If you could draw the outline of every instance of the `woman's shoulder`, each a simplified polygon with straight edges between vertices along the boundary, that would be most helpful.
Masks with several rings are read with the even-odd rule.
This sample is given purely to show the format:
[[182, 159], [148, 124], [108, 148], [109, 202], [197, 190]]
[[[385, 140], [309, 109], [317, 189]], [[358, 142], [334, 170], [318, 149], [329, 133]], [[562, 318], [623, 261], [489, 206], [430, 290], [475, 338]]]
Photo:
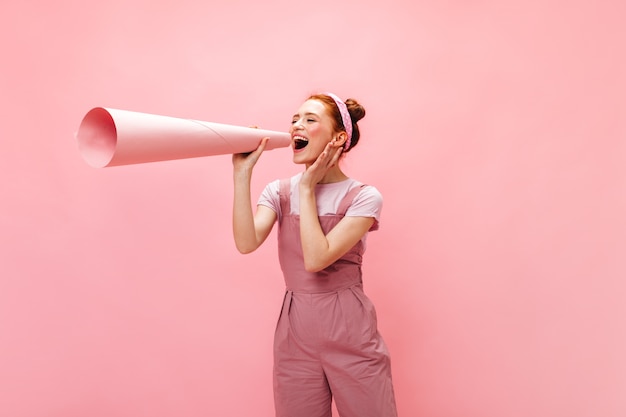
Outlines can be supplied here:
[[355, 181], [352, 189], [358, 188], [355, 196], [351, 201], [350, 206], [346, 212], [346, 216], [352, 216], [373, 217], [375, 222], [370, 229], [370, 231], [378, 230], [379, 226], [380, 218], [383, 205], [383, 198], [381, 193], [375, 186], [363, 183], [359, 181]]
[[371, 185], [363, 185], [360, 191], [357, 195], [355, 199], [357, 201], [365, 202], [376, 205], [382, 205], [383, 201], [383, 197], [381, 192], [375, 187]]
[[357, 197], [361, 196], [365, 196], [371, 198], [376, 198], [382, 200], [382, 193], [373, 185], [356, 180], [350, 177], [351, 185], [347, 188], [352, 189], [356, 187], [361, 187]]

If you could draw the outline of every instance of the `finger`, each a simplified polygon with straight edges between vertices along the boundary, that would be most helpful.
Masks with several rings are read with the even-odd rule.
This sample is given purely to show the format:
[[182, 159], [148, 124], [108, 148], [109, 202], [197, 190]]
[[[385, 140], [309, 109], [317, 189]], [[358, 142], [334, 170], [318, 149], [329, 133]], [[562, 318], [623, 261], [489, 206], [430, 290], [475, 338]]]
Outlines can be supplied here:
[[258, 148], [256, 149], [261, 152], [266, 149], [265, 148], [267, 144], [270, 139], [269, 137], [265, 137], [263, 138], [262, 138], [261, 142]]
[[328, 156], [332, 154], [332, 143], [334, 142], [329, 142], [325, 147], [321, 154], [319, 155], [318, 160], [323, 160], [327, 158]]
[[326, 159], [327, 165], [329, 167], [333, 165], [337, 160], [341, 152], [341, 148], [334, 147], [334, 145], [335, 141], [333, 140], [326, 146], [320, 157], [323, 155], [323, 159]]
[[339, 147], [341, 148], [337, 148], [331, 160], [330, 165], [330, 166], [334, 166], [337, 163], [340, 156], [342, 154], [343, 148]]
[[255, 150], [250, 153], [255, 155], [255, 157], [259, 157], [261, 153], [265, 150], [267, 142], [269, 141], [269, 137], [263, 137], [259, 145]]

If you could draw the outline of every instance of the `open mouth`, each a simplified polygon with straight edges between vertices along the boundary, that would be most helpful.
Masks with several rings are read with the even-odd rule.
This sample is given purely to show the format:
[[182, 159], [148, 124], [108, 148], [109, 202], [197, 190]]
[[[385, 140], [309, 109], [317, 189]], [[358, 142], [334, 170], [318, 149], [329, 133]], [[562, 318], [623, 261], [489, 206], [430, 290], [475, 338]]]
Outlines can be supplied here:
[[306, 138], [299, 136], [294, 136], [294, 148], [297, 149], [302, 149], [308, 145], [308, 141]]

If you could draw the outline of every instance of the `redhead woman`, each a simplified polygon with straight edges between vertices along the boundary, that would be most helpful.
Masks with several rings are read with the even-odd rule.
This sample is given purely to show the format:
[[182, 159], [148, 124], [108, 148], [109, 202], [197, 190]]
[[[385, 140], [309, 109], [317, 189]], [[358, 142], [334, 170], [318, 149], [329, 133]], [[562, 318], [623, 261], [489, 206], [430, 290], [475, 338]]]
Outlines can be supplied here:
[[378, 331], [375, 307], [363, 291], [361, 264], [368, 232], [378, 230], [383, 198], [377, 189], [349, 177], [341, 169], [339, 161], [359, 143], [360, 134], [357, 122], [365, 116], [365, 109], [354, 99], [342, 100], [331, 92], [310, 96], [293, 115], [291, 129], [293, 162], [303, 166], [303, 171], [293, 177], [274, 181], [266, 186], [253, 210], [250, 189], [253, 168], [264, 150], [266, 138], [253, 153], [233, 155], [234, 182], [233, 232], [236, 246], [241, 253], [254, 252], [266, 239], [274, 225], [278, 222], [278, 252], [286, 286], [286, 291], [274, 338], [274, 390], [276, 417], [330, 417], [333, 397], [341, 417], [397, 417], [388, 349]]

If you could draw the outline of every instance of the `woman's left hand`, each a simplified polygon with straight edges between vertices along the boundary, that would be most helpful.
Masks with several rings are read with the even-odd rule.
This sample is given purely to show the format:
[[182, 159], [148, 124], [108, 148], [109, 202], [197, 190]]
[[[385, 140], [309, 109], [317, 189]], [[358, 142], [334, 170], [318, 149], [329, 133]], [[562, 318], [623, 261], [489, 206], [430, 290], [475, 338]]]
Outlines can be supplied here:
[[334, 140], [329, 142], [313, 164], [309, 167], [306, 170], [302, 176], [300, 181], [300, 185], [313, 187], [320, 182], [331, 168], [336, 165], [343, 149], [342, 147], [334, 147], [335, 142]]

